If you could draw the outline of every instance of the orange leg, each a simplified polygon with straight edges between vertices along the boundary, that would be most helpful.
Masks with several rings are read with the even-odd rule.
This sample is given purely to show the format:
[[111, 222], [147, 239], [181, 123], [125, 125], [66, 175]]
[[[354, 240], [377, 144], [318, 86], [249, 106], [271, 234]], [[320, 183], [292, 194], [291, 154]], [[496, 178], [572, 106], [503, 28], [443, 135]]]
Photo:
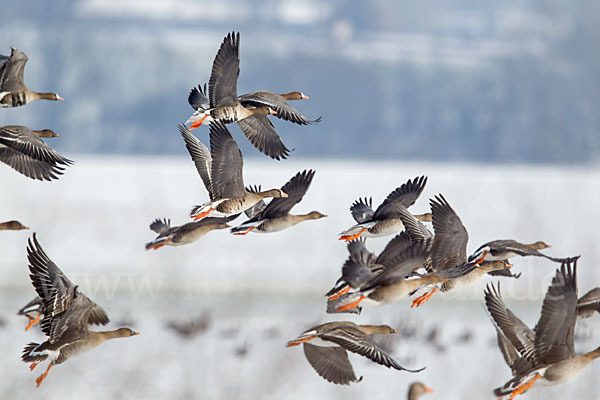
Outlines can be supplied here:
[[149, 247], [151, 248], [155, 250], [156, 250], [161, 247], [165, 246], [167, 243], [171, 241], [171, 238], [167, 238], [164, 242], [158, 243]]
[[424, 295], [420, 296], [414, 300], [411, 306], [411, 308], [416, 306], [418, 307], [428, 301], [437, 290], [437, 288], [433, 288], [431, 292], [423, 294]]
[[31, 372], [32, 371], [36, 368], [36, 367], [38, 364], [38, 362], [35, 362], [31, 364], [29, 368]]
[[28, 324], [25, 329], [27, 331], [34, 325], [39, 322], [41, 317], [42, 313], [38, 312], [38, 316], [35, 319], [28, 316], [29, 321]]
[[49, 364], [46, 371], [36, 379], [37, 386], [38, 388], [41, 384], [46, 378], [52, 366], [52, 364]]
[[488, 253], [488, 250], [485, 250], [482, 256], [477, 260], [476, 259], [476, 264], [480, 264], [485, 258]]
[[233, 234], [235, 235], [245, 235], [247, 234], [255, 228], [254, 226], [250, 228], [247, 231], [243, 232], [237, 232]]
[[305, 342], [307, 342], [318, 336], [314, 335], [312, 336], [300, 339], [298, 339], [288, 342], [289, 343], [285, 346], [287, 347], [291, 347], [299, 345]]
[[189, 129], [192, 130], [197, 128], [202, 125], [202, 124], [204, 121], [208, 116], [208, 114], [205, 114], [200, 120], [196, 121], [195, 122], [191, 124]]
[[364, 295], [361, 295], [358, 300], [355, 301], [351, 303], [346, 304], [337, 308], [336, 311], [339, 312], [347, 311], [352, 309], [358, 306], [361, 301], [366, 298]]
[[541, 375], [538, 372], [530, 381], [520, 385], [511, 393], [511, 395], [508, 400], [512, 400], [518, 395], [523, 393], [533, 386], [533, 385], [537, 379], [539, 379]]
[[195, 221], [196, 221], [205, 217], [210, 214], [210, 213], [213, 209], [214, 208], [210, 208], [210, 209], [204, 212], [198, 214], [192, 217]]
[[357, 239], [366, 231], [366, 228], [362, 228], [357, 234], [351, 235], [343, 235], [338, 239], [341, 240], [345, 240], [346, 242]]
[[346, 286], [336, 293], [332, 295], [327, 299], [330, 300], [334, 300], [338, 298], [342, 295], [349, 292], [350, 288], [350, 285], [346, 285]]

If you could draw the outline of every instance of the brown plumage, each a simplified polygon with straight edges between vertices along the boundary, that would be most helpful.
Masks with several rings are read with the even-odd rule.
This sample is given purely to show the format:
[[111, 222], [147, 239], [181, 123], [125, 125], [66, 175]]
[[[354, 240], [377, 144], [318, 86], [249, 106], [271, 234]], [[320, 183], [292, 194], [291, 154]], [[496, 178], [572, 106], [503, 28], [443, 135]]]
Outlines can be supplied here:
[[205, 218], [199, 221], [191, 222], [179, 226], [171, 227], [169, 219], [156, 219], [150, 225], [150, 229], [158, 233], [157, 238], [145, 245], [146, 250], [153, 249], [155, 250], [165, 245], [176, 246], [188, 244], [194, 242], [213, 230], [224, 229], [232, 227], [226, 223], [238, 216], [234, 215], [226, 218], [212, 218], [214, 217]]
[[[263, 201], [257, 209], [253, 209], [251, 218], [240, 225], [232, 229], [231, 232], [237, 235], [244, 235], [251, 231], [255, 232], [266, 233], [281, 231], [304, 221], [323, 218], [328, 216], [317, 211], [299, 215], [290, 215], [289, 212], [296, 204], [300, 202], [311, 184], [315, 171], [311, 170], [305, 170], [298, 173], [280, 189], [289, 196], [285, 197], [275, 198], [266, 206]], [[259, 189], [255, 188], [250, 190], [252, 192], [259, 192]]]
[[9, 221], [0, 223], [0, 230], [26, 230], [30, 228], [24, 225], [21, 222], [14, 220], [11, 221]]
[[[399, 209], [406, 209], [413, 205], [424, 189], [427, 182], [427, 176], [421, 176], [408, 181], [390, 193], [382, 203], [378, 206], [376, 210], [372, 210], [372, 198], [360, 198], [354, 202], [350, 208], [351, 214], [357, 223], [351, 227], [340, 233], [339, 240], [351, 241], [360, 237], [377, 237], [386, 236], [398, 233], [405, 228], [399, 214]], [[431, 214], [424, 214], [415, 216], [422, 221], [431, 221]]]
[[11, 48], [11, 53], [10, 57], [0, 55], [0, 108], [5, 108], [21, 106], [40, 99], [53, 100], [64, 100], [56, 93], [40, 93], [32, 91], [25, 85], [23, 77], [24, 68], [28, 58], [24, 53], [15, 48]]
[[29, 240], [27, 249], [31, 282], [45, 306], [41, 329], [48, 338], [44, 343], [29, 343], [25, 348], [22, 355], [22, 361], [32, 363], [29, 369], [33, 370], [40, 362], [49, 361], [47, 369], [36, 381], [38, 387], [46, 377], [52, 366], [62, 363], [72, 356], [82, 352], [91, 350], [107, 340], [116, 338], [133, 336], [139, 334], [128, 328], [122, 328], [112, 331], [93, 332], [88, 330], [88, 324], [107, 324], [109, 320], [104, 310], [82, 293], [50, 259], [38, 242], [35, 232], [33, 238]]
[[414, 382], [409, 386], [408, 397], [407, 395], [408, 400], [418, 400], [424, 394], [433, 392], [433, 389], [430, 388], [421, 382]]
[[527, 390], [541, 381], [543, 385], [555, 385], [571, 379], [596, 358], [600, 357], [600, 347], [585, 354], [576, 354], [574, 347], [574, 329], [577, 317], [577, 260], [573, 263], [563, 263], [553, 279], [544, 299], [540, 318], [534, 330], [528, 327], [506, 307], [498, 289], [489, 284], [484, 294], [486, 305], [497, 331], [500, 349], [513, 374], [513, 378], [501, 387], [494, 390], [495, 396], [511, 395], [511, 399]]
[[243, 180], [243, 160], [241, 152], [235, 141], [225, 126], [220, 121], [216, 121], [210, 125], [210, 150], [192, 134], [185, 126], [179, 125], [179, 129], [184, 139], [188, 150], [196, 166], [198, 172], [210, 196], [210, 201], [202, 205], [196, 206], [192, 209], [190, 216], [196, 220], [207, 216], [220, 217], [228, 217], [242, 212], [250, 208], [264, 198], [273, 197], [287, 197], [287, 194], [279, 189], [273, 189], [256, 193], [246, 191]]
[[47, 180], [58, 179], [58, 175], [62, 174], [66, 166], [70, 165], [74, 162], [66, 158], [61, 155], [41, 140], [40, 137], [54, 137], [59, 136], [51, 130], [45, 129], [40, 131], [32, 130], [24, 126], [13, 126], [0, 126], [0, 160], [18, 172], [32, 179], [41, 180]]

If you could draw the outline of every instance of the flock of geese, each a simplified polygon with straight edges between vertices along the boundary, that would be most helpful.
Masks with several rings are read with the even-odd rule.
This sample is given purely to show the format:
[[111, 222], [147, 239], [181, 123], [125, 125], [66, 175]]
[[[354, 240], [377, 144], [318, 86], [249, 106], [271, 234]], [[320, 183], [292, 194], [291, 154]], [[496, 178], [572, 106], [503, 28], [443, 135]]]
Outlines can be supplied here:
[[[497, 333], [498, 345], [512, 372], [512, 378], [493, 392], [498, 396], [508, 395], [510, 400], [537, 384], [557, 384], [572, 378], [600, 354], [600, 348], [583, 355], [574, 352], [574, 328], [578, 318], [591, 317], [600, 311], [600, 287], [579, 298], [577, 292], [577, 265], [579, 257], [556, 258], [539, 251], [550, 247], [542, 241], [526, 244], [511, 240], [496, 240], [484, 244], [467, 256], [468, 232], [444, 195], [440, 194], [429, 200], [431, 213], [413, 215], [408, 209], [420, 198], [428, 179], [421, 175], [395, 188], [375, 210], [371, 198], [359, 198], [349, 207], [356, 224], [340, 233], [339, 239], [346, 241], [349, 254], [341, 269], [341, 275], [327, 294], [326, 313], [361, 313], [363, 306], [381, 306], [420, 293], [412, 302], [412, 307], [422, 306], [436, 291], [445, 292], [476, 284], [484, 275], [519, 278], [509, 260], [514, 257], [536, 256], [560, 264], [544, 299], [540, 319], [534, 329], [529, 328], [504, 304], [499, 285], [488, 284], [484, 296], [486, 306]], [[302, 125], [318, 124], [320, 117], [310, 121], [287, 102], [309, 98], [301, 92], [281, 94], [263, 91], [237, 95], [237, 83], [239, 72], [239, 33], [232, 32], [225, 37], [214, 60], [208, 84], [199, 85], [191, 90], [187, 100], [194, 111], [186, 123], [177, 127], [208, 194], [208, 201], [192, 207], [190, 216], [193, 221], [179, 226], [171, 226], [170, 219], [157, 218], [149, 225], [158, 237], [146, 244], [146, 250], [192, 243], [211, 231], [229, 228], [234, 235], [277, 232], [305, 221], [328, 216], [318, 211], [297, 215], [289, 213], [306, 193], [315, 175], [315, 170], [300, 171], [281, 187], [267, 190], [244, 184], [242, 154], [226, 125], [235, 122], [258, 151], [276, 160], [286, 159], [290, 152], [275, 129], [271, 116]], [[130, 328], [96, 332], [88, 329], [89, 324], [104, 325], [110, 322], [106, 312], [79, 290], [45, 252], [34, 232], [27, 245], [30, 279], [38, 295], [18, 312], [30, 319], [26, 330], [41, 320], [41, 330], [48, 338], [42, 343], [28, 343], [21, 357], [33, 370], [39, 363], [48, 362], [47, 370], [35, 380], [38, 386], [43, 382], [51, 368], [78, 353], [90, 350], [107, 340], [138, 335]], [[381, 348], [370, 335], [395, 334], [396, 330], [386, 325], [359, 325], [345, 320], [315, 325], [287, 343], [288, 347], [302, 345], [305, 357], [318, 375], [330, 382], [340, 384], [359, 383], [346, 351], [356, 353], [388, 368], [415, 373], [425, 368], [409, 369], [402, 366]], [[41, 139], [59, 136], [50, 129], [32, 130], [24, 126], [5, 126], [0, 128], [0, 160], [28, 178], [40, 180], [56, 180], [73, 162], [57, 153]], [[39, 99], [63, 100], [57, 93], [35, 93], [25, 86], [23, 76], [27, 55], [13, 48], [10, 57], [0, 55], [0, 107], [17, 107]], [[380, 254], [371, 253], [366, 246], [366, 238], [395, 235]], [[408, 398], [414, 400], [432, 389], [417, 381], [410, 386]], [[203, 125], [209, 125], [209, 148], [190, 132]], [[0, 223], [0, 230], [29, 229], [17, 221]], [[248, 219], [235, 227], [228, 225], [244, 212]], [[433, 232], [424, 224], [431, 222]]]

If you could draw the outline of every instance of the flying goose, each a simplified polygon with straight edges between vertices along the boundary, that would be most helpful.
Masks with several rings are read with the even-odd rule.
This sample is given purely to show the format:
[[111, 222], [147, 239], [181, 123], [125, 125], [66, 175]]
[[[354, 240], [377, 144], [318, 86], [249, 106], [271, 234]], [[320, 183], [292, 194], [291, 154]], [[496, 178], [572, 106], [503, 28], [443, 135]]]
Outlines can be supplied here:
[[[351, 241], [360, 237], [378, 237], [390, 235], [398, 233], [404, 229], [404, 225], [399, 217], [397, 208], [401, 206], [408, 208], [413, 205], [424, 189], [427, 182], [427, 177], [421, 176], [408, 181], [389, 194], [376, 210], [372, 210], [372, 199], [360, 198], [354, 202], [350, 208], [351, 214], [357, 223], [348, 229], [340, 233], [339, 240]], [[428, 213], [415, 216], [421, 221], [431, 221], [431, 214]]]
[[58, 179], [58, 175], [62, 174], [66, 166], [70, 165], [74, 162], [62, 156], [39, 138], [41, 137], [49, 138], [60, 136], [50, 129], [38, 130], [31, 130], [27, 127], [14, 125], [0, 127], [0, 160], [18, 172], [32, 179], [49, 181], [53, 179]]
[[39, 243], [34, 232], [33, 238], [29, 239], [27, 249], [31, 282], [45, 306], [44, 317], [41, 323], [42, 332], [49, 338], [41, 344], [31, 342], [23, 349], [22, 360], [27, 363], [31, 363], [30, 370], [34, 369], [38, 364], [45, 361], [49, 362], [46, 371], [36, 379], [37, 387], [41, 385], [53, 365], [61, 364], [70, 357], [82, 352], [88, 351], [110, 339], [133, 336], [139, 334], [128, 328], [121, 328], [116, 330], [95, 332], [88, 330], [88, 324], [106, 324], [110, 321], [104, 310], [92, 301], [80, 291], [48, 256]]
[[202, 205], [195, 206], [192, 210], [190, 216], [196, 220], [207, 216], [220, 217], [228, 217], [242, 212], [250, 208], [263, 199], [269, 197], [287, 197], [287, 194], [279, 189], [273, 189], [256, 193], [251, 193], [245, 189], [243, 179], [243, 158], [237, 144], [225, 126], [220, 121], [216, 121], [210, 125], [210, 150], [201, 142], [183, 125], [178, 126], [180, 132], [184, 139], [187, 148], [196, 166], [198, 172], [210, 196], [210, 201]]
[[528, 327], [506, 307], [500, 293], [499, 286], [488, 285], [485, 291], [486, 306], [497, 331], [501, 351], [512, 372], [513, 378], [504, 385], [494, 390], [496, 396], [510, 395], [510, 399], [528, 390], [535, 385], [556, 385], [571, 379], [580, 372], [591, 362], [600, 356], [600, 347], [583, 354], [576, 354], [574, 347], [574, 329], [577, 318], [577, 257], [574, 262], [563, 263], [557, 271], [547, 292], [543, 304], [540, 318], [534, 330]]
[[347, 350], [362, 355], [377, 363], [387, 367], [410, 372], [421, 372], [424, 368], [413, 370], [404, 368], [383, 350], [376, 343], [369, 335], [374, 334], [392, 334], [398, 332], [387, 325], [359, 325], [346, 321], [337, 321], [315, 326], [302, 333], [298, 338], [287, 343], [287, 348], [303, 344], [303, 349], [307, 359], [315, 371], [322, 377], [331, 383], [348, 385], [353, 382], [360, 382], [363, 378], [357, 379], [347, 355]]
[[11, 48], [11, 57], [0, 55], [0, 108], [7, 108], [21, 106], [36, 100], [42, 99], [51, 100], [65, 100], [56, 93], [40, 93], [32, 91], [25, 85], [23, 77], [24, 69], [27, 62], [28, 58], [24, 53], [15, 48]]
[[[312, 211], [306, 214], [296, 215], [289, 214], [290, 210], [298, 203], [300, 202], [311, 184], [315, 171], [311, 170], [299, 172], [286, 183], [281, 189], [289, 197], [281, 198], [275, 198], [261, 210], [257, 212], [248, 220], [230, 231], [236, 235], [245, 235], [251, 231], [263, 233], [277, 232], [290, 227], [307, 220], [319, 219], [328, 216], [317, 211]], [[252, 192], [258, 192], [260, 188], [249, 190]]]

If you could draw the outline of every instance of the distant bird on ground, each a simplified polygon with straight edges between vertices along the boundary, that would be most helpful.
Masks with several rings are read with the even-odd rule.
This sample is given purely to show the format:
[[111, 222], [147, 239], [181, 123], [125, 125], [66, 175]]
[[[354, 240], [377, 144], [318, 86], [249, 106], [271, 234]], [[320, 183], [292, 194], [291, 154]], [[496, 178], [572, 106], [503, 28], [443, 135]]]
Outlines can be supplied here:
[[156, 219], [150, 225], [150, 229], [157, 233], [158, 237], [145, 245], [146, 250], [153, 249], [155, 250], [165, 245], [176, 246], [188, 244], [198, 240], [209, 232], [216, 229], [221, 229], [232, 228], [226, 223], [238, 216], [237, 214], [226, 218], [205, 218], [201, 220], [184, 224], [180, 226], [170, 227], [170, 219]]
[[510, 395], [510, 399], [526, 391], [535, 385], [553, 385], [562, 383], [574, 377], [591, 362], [600, 356], [600, 347], [584, 354], [575, 354], [574, 343], [574, 329], [577, 317], [577, 260], [574, 264], [565, 263], [558, 269], [546, 294], [543, 304], [540, 318], [534, 331], [528, 327], [507, 308], [502, 299], [499, 288], [489, 284], [485, 291], [485, 300], [488, 311], [496, 327], [500, 349], [512, 372], [513, 378], [504, 385], [494, 390], [496, 396]]
[[[407, 208], [413, 205], [424, 189], [427, 182], [427, 177], [422, 176], [408, 181], [393, 191], [387, 197], [375, 211], [372, 208], [372, 199], [359, 199], [353, 203], [350, 209], [351, 213], [357, 224], [342, 232], [340, 236], [339, 240], [351, 241], [360, 237], [377, 237], [390, 235], [398, 233], [404, 229], [404, 225], [399, 217], [397, 208], [400, 206]], [[421, 221], [431, 221], [431, 214], [426, 213], [415, 217]]]
[[535, 256], [544, 257], [555, 262], [561, 263], [567, 261], [562, 258], [556, 258], [548, 256], [538, 251], [538, 250], [552, 247], [541, 240], [530, 244], [523, 244], [511, 239], [507, 240], [497, 240], [486, 243], [479, 247], [468, 259], [468, 261], [473, 261], [478, 259], [482, 259], [482, 261], [508, 261], [508, 259], [517, 256]]
[[[468, 241], [468, 233], [459, 217], [444, 197], [440, 194], [430, 201], [432, 220], [435, 235], [433, 239], [431, 263], [425, 267], [430, 272], [439, 273], [454, 269], [464, 270], [463, 274], [450, 278], [441, 284], [440, 289], [443, 292], [462, 287], [469, 286], [477, 282], [483, 275], [509, 268], [513, 265], [503, 261], [492, 261], [481, 265], [483, 257], [469, 262], [466, 255], [466, 249]], [[412, 240], [430, 240], [431, 234], [405, 209], [398, 212]], [[412, 306], [419, 306], [426, 302], [437, 290], [437, 286], [431, 291], [415, 299]]]
[[65, 158], [41, 140], [40, 137], [50, 138], [60, 136], [51, 130], [47, 129], [36, 131], [23, 126], [4, 126], [0, 128], [0, 161], [6, 164], [20, 173], [32, 179], [41, 180], [47, 180], [58, 179], [58, 175], [62, 174], [66, 166], [70, 165], [74, 162]]
[[43, 300], [38, 296], [37, 296], [29, 302], [22, 308], [17, 312], [17, 315], [27, 316], [28, 320], [28, 324], [25, 329], [27, 331], [34, 325], [39, 322], [41, 318], [45, 312], [45, 306]]
[[[305, 170], [298, 173], [280, 189], [289, 196], [282, 198], [275, 198], [266, 206], [263, 201], [257, 203], [258, 209], [252, 209], [256, 214], [240, 225], [230, 230], [236, 235], [245, 235], [251, 231], [263, 233], [277, 232], [295, 225], [303, 221], [322, 218], [328, 216], [317, 211], [313, 211], [307, 214], [297, 215], [290, 215], [289, 212], [296, 204], [300, 202], [311, 184], [315, 171], [311, 170]], [[256, 189], [251, 189], [250, 192], [257, 193], [261, 188]]]
[[433, 389], [430, 388], [421, 382], [413, 382], [410, 386], [409, 388], [407, 400], [418, 400], [424, 394], [433, 392]]
[[30, 228], [26, 226], [25, 226], [20, 222], [15, 220], [11, 220], [13, 221], [9, 221], [0, 223], [0, 230], [25, 230]]
[[112, 331], [93, 332], [88, 330], [88, 324], [106, 324], [110, 321], [104, 310], [82, 293], [78, 289], [46, 254], [37, 240], [35, 232], [33, 240], [29, 239], [27, 248], [30, 276], [33, 285], [45, 306], [44, 318], [41, 323], [41, 329], [48, 338], [44, 343], [29, 343], [25, 348], [22, 355], [22, 360], [27, 363], [31, 363], [30, 370], [34, 369], [40, 362], [49, 361], [47, 369], [36, 381], [38, 388], [43, 382], [52, 366], [62, 363], [72, 356], [93, 349], [107, 340], [116, 338], [133, 336], [139, 334], [128, 328], [122, 328]]
[[309, 121], [289, 105], [285, 100], [308, 98], [300, 92], [294, 92], [284, 95], [278, 95], [264, 90], [237, 97], [237, 82], [239, 75], [239, 33], [232, 32], [225, 37], [214, 60], [208, 86], [208, 104], [206, 100], [206, 87], [202, 92], [200, 85], [196, 91], [192, 90], [188, 99], [193, 108], [198, 111], [187, 121], [195, 120], [191, 128], [199, 126], [204, 120], [210, 123], [217, 119], [225, 124], [236, 122], [253, 145], [261, 152], [275, 159], [287, 158], [289, 151], [282, 141], [268, 117], [270, 113], [283, 119], [303, 125], [319, 121]]
[[210, 313], [206, 312], [197, 317], [186, 321], [172, 321], [168, 322], [167, 327], [168, 328], [176, 333], [181, 337], [185, 339], [191, 339], [206, 332], [210, 328], [211, 322], [211, 318]]
[[196, 220], [207, 216], [218, 217], [228, 217], [242, 212], [252, 207], [257, 203], [267, 197], [287, 197], [287, 194], [279, 189], [273, 189], [256, 193], [249, 192], [245, 189], [243, 179], [243, 158], [237, 144], [225, 126], [220, 121], [216, 121], [210, 125], [210, 150], [192, 134], [185, 126], [179, 125], [179, 129], [184, 139], [188, 150], [196, 166], [198, 172], [210, 196], [210, 201], [202, 205], [195, 206], [192, 210], [190, 216]]
[[349, 384], [353, 382], [360, 382], [363, 378], [357, 379], [349, 360], [346, 350], [362, 355], [377, 363], [387, 367], [410, 372], [421, 372], [424, 368], [413, 370], [407, 369], [398, 364], [395, 360], [381, 349], [369, 335], [374, 334], [390, 334], [398, 332], [387, 325], [357, 325], [351, 322], [343, 321], [331, 322], [316, 326], [304, 332], [296, 339], [288, 342], [287, 347], [296, 346], [302, 344], [306, 358], [318, 374], [329, 382], [340, 384]]
[[0, 108], [4, 108], [21, 106], [36, 100], [42, 99], [51, 100], [65, 100], [56, 93], [39, 93], [31, 91], [25, 84], [23, 78], [24, 68], [28, 58], [24, 53], [15, 48], [11, 48], [11, 57], [0, 55]]

